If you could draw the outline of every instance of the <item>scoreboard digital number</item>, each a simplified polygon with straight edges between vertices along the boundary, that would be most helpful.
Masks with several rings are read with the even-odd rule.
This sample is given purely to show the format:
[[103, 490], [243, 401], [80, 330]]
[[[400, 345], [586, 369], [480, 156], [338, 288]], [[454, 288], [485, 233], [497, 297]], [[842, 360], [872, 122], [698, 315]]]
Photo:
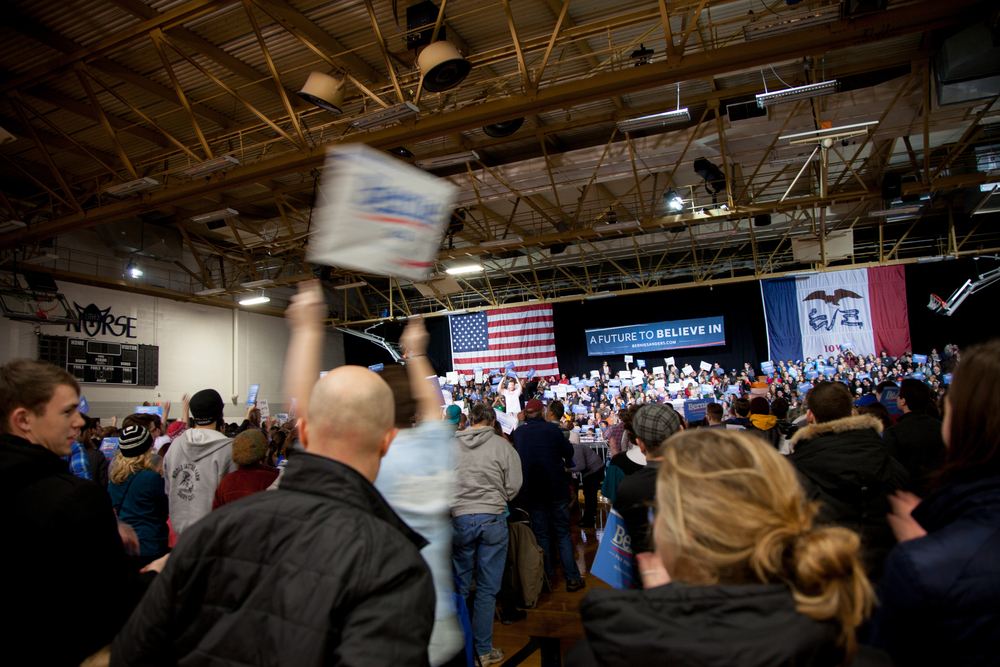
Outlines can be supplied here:
[[155, 386], [158, 382], [158, 348], [153, 346], [50, 336], [40, 336], [39, 347], [39, 358], [64, 368], [74, 376], [78, 382], [92, 384], [143, 386]]

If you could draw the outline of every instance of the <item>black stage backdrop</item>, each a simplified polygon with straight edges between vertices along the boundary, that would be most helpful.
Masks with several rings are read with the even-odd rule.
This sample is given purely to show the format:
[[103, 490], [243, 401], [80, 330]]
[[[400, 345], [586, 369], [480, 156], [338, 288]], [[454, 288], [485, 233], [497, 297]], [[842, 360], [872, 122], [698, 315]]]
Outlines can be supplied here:
[[987, 272], [1000, 266], [1000, 262], [991, 258], [984, 258], [977, 261], [969, 257], [948, 262], [906, 265], [907, 302], [912, 345], [914, 353], [927, 354], [935, 347], [941, 353], [945, 344], [954, 343], [961, 347], [985, 341], [999, 335], [997, 303], [1000, 299], [1000, 283], [996, 283], [967, 298], [951, 317], [934, 314], [927, 307], [931, 293], [935, 294], [945, 300], [968, 279], [976, 281], [979, 274]]
[[[697, 368], [699, 361], [720, 362], [727, 370], [742, 368], [745, 361], [757, 369], [759, 360], [766, 359], [766, 332], [759, 284], [752, 282], [710, 288], [705, 287], [579, 302], [553, 304], [555, 339], [560, 369], [568, 375], [583, 374], [599, 369], [603, 361], [608, 361], [613, 372], [625, 368], [623, 356], [591, 357], [587, 355], [585, 329], [719, 316], [724, 316], [726, 346], [671, 351], [647, 351], [633, 356], [645, 359], [649, 368], [663, 364], [664, 357], [674, 356], [679, 367], [687, 363]], [[430, 336], [428, 355], [432, 364], [440, 374], [451, 369], [450, 336], [447, 317], [436, 317], [425, 320]], [[344, 333], [346, 363], [367, 366], [379, 363], [393, 363], [389, 353], [376, 344]], [[369, 332], [396, 341], [402, 331], [402, 323], [392, 323], [374, 328]]]

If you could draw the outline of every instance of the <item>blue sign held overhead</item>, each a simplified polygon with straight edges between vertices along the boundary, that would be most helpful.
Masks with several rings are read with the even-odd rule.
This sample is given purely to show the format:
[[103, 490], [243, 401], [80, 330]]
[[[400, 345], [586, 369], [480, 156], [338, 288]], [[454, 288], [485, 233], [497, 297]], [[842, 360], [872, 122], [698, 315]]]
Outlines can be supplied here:
[[881, 393], [878, 401], [887, 407], [891, 415], [900, 415], [904, 413], [898, 408], [897, 402], [899, 391], [899, 387], [886, 387]]
[[646, 364], [645, 360], [641, 359], [637, 359], [636, 361], [638, 369], [639, 368], [645, 368]]
[[383, 362], [378, 364], [372, 365], [368, 367], [370, 371], [376, 372], [380, 372], [384, 370], [384, 366]]
[[775, 368], [773, 362], [769, 361], [761, 362], [761, 370], [769, 374], [774, 372]]
[[575, 376], [570, 379], [570, 384], [575, 385], [576, 385], [580, 382], [580, 378]]
[[692, 422], [703, 420], [705, 417], [707, 405], [713, 400], [707, 399], [685, 400], [684, 407], [684, 416], [687, 421]]
[[909, 377], [913, 379], [920, 380], [924, 380], [925, 378], [924, 374], [919, 372], [915, 372], [917, 373], [911, 373]]
[[259, 390], [260, 384], [250, 384], [249, 389], [248, 396], [246, 404], [248, 406], [253, 405], [256, 401]]
[[111, 437], [102, 439], [100, 450], [109, 461], [115, 458], [119, 444], [119, 438], [115, 437]]
[[845, 350], [847, 349], [851, 349], [853, 347], [853, 343], [851, 342], [844, 342], [841, 344], [841, 348]]
[[515, 363], [513, 362], [506, 362], [505, 365], [506, 368], [509, 369], [513, 370], [515, 367]]
[[81, 398], [77, 409], [80, 414], [87, 414], [89, 411], [89, 405], [85, 397], [81, 396]]
[[856, 378], [860, 380], [869, 379], [871, 378], [870, 373], [858, 373], [856, 377]]
[[619, 379], [613, 379], [609, 381], [609, 386], [613, 387], [617, 387], [621, 386], [621, 380]]
[[145, 414], [158, 415], [162, 420], [163, 414], [163, 406], [136, 406], [135, 410], [135, 414]]
[[573, 405], [571, 408], [572, 413], [576, 414], [585, 415], [589, 412], [586, 406], [580, 405]]
[[588, 356], [598, 356], [624, 354], [654, 350], [681, 349], [725, 345], [724, 317], [711, 317], [696, 319], [585, 330]]
[[945, 385], [950, 385], [950, 384], [952, 380], [953, 374], [949, 373], [943, 375], [943, 381]]
[[506, 376], [511, 378], [515, 378], [516, 380], [517, 375], [515, 371], [512, 369], [507, 369], [506, 372]]
[[807, 371], [805, 375], [807, 379], [811, 380], [816, 378], [819, 376], [819, 372], [814, 370], [809, 370], [811, 371]]
[[620, 395], [620, 387], [616, 386], [609, 386], [606, 392], [608, 396], [616, 396]]
[[536, 372], [534, 368], [530, 368], [526, 376], [526, 378], [530, 380], [532, 378], [535, 376]]
[[803, 395], [814, 387], [811, 383], [803, 383], [797, 386], [799, 395]]
[[798, 378], [797, 377], [799, 376], [799, 372], [794, 368], [790, 367], [787, 370], [790, 376]]
[[543, 397], [547, 399], [554, 399], [555, 397], [555, 392], [551, 390], [545, 390], [543, 393]]
[[927, 355], [912, 354], [912, 358], [913, 362], [919, 364], [926, 364], [928, 359]]

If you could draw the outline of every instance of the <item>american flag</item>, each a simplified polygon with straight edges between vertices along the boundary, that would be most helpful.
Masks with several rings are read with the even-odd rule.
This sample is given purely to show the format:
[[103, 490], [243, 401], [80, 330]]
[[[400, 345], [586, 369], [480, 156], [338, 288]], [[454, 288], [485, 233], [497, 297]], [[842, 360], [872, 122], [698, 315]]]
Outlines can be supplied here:
[[503, 367], [507, 362], [514, 362], [516, 371], [522, 378], [532, 367], [538, 376], [559, 376], [554, 333], [551, 305], [531, 306], [483, 311], [473, 314], [450, 316], [453, 365], [453, 371], [472, 373], [476, 367], [482, 367], [484, 371]]

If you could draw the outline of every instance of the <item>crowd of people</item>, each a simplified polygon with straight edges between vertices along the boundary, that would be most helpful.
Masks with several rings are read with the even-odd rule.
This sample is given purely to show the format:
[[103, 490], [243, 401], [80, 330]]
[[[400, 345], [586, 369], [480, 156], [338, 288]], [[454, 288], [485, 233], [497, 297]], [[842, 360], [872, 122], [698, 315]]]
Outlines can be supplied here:
[[[249, 407], [243, 424], [226, 424], [219, 392], [204, 388], [185, 400], [181, 419], [136, 413], [107, 428], [78, 412], [80, 389], [72, 374], [43, 362], [19, 358], [0, 368], [0, 482], [6, 509], [0, 522], [7, 539], [0, 566], [13, 575], [6, 598], [17, 612], [7, 624], [21, 664], [197, 664], [492, 665], [507, 657], [493, 643], [494, 614], [515, 623], [545, 590], [574, 593], [587, 587], [572, 541], [571, 506], [584, 494], [579, 529], [594, 530], [602, 494], [623, 519], [635, 559], [633, 588], [590, 590], [579, 606], [586, 638], [566, 655], [567, 665], [616, 665], [660, 660], [680, 665], [996, 664], [1000, 626], [1000, 402], [1000, 341], [915, 361], [912, 355], [777, 362], [770, 372], [679, 369], [600, 369], [586, 381], [484, 378], [452, 387], [448, 406], [426, 356], [427, 333], [419, 318], [411, 319], [401, 340], [406, 361], [377, 373], [355, 365], [336, 368], [320, 378], [323, 301], [317, 285], [304, 285], [287, 312], [291, 334], [285, 367], [285, 398], [301, 410], [282, 426]], [[675, 403], [691, 391], [705, 399], [704, 418], [688, 419]], [[894, 416], [874, 396], [881, 383], [897, 385]], [[607, 461], [581, 435], [608, 448]]]

